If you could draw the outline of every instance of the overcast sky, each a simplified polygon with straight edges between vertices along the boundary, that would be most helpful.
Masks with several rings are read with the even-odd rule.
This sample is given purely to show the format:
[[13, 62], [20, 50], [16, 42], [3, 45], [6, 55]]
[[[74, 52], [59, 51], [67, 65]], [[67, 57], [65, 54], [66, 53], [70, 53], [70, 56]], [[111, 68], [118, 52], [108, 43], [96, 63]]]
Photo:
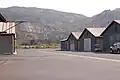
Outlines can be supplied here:
[[89, 17], [97, 14], [105, 10], [111, 9], [112, 10], [116, 8], [120, 8], [120, 0], [0, 0], [0, 7], [4, 7], [17, 6], [31, 7], [46, 8], [58, 10], [66, 12], [70, 12], [82, 14], [86, 16], [90, 16]]

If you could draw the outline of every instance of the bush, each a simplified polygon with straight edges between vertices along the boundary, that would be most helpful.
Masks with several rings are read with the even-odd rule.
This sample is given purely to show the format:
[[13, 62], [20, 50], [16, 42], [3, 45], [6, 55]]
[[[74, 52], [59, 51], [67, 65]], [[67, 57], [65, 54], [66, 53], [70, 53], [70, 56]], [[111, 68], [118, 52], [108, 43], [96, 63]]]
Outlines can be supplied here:
[[22, 48], [22, 46], [17, 44], [16, 43], [15, 48], [18, 49]]

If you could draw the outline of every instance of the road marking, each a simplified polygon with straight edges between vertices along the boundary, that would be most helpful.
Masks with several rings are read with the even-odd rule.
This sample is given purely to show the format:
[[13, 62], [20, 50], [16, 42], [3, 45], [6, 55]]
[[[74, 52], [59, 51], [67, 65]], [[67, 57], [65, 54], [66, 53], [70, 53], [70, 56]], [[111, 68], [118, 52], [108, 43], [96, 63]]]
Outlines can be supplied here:
[[55, 55], [61, 55], [73, 57], [77, 57], [90, 59], [98, 60], [109, 61], [116, 62], [120, 62], [120, 60], [114, 59], [110, 59], [97, 57], [86, 56], [78, 55], [69, 54], [61, 53], [48, 52], [47, 53], [57, 54]]
[[4, 61], [0, 61], [0, 65], [4, 64], [6, 61], [7, 60], [2, 60]]
[[[120, 60], [114, 59], [110, 59], [97, 57], [85, 56], [79, 55], [67, 54], [62, 54], [64, 53], [58, 55], [63, 55], [73, 57], [78, 57], [90, 59], [99, 60], [109, 61], [116, 62], [120, 62]], [[57, 54], [56, 52], [55, 54]]]

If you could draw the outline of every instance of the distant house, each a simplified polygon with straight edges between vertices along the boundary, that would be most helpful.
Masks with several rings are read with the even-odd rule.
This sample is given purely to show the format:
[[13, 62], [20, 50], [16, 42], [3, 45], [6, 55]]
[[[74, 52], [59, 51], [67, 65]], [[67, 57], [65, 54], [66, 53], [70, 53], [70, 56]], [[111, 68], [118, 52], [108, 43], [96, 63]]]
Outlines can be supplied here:
[[101, 35], [102, 37], [103, 35], [103, 49], [104, 51], [108, 51], [111, 49], [109, 49], [111, 45], [115, 43], [116, 42], [120, 42], [120, 20], [115, 20], [111, 22], [103, 32]]
[[81, 36], [81, 32], [72, 32], [67, 39], [62, 40], [61, 43], [61, 50], [73, 51], [77, 51], [78, 49], [78, 43], [77, 39], [78, 41], [80, 34]]
[[102, 36], [100, 36], [101, 34], [105, 29], [106, 28], [85, 28], [78, 40], [78, 51], [94, 51], [94, 48], [95, 44], [100, 44], [102, 48]]

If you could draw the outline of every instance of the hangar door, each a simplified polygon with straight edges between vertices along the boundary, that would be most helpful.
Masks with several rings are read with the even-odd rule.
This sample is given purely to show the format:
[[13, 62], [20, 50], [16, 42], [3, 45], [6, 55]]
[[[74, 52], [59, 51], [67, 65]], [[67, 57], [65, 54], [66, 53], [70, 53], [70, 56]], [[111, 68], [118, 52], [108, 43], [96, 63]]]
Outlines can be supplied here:
[[75, 51], [75, 44], [74, 40], [71, 40], [70, 43], [70, 51]]
[[66, 42], [66, 50], [69, 50], [69, 44], [70, 43]]
[[85, 38], [84, 41], [84, 51], [91, 51], [91, 38]]
[[15, 46], [14, 41], [14, 37], [12, 37], [12, 35], [7, 34], [9, 35], [5, 34], [1, 34], [0, 37], [0, 54], [10, 53], [14, 53], [14, 46], [15, 48], [14, 44]]

